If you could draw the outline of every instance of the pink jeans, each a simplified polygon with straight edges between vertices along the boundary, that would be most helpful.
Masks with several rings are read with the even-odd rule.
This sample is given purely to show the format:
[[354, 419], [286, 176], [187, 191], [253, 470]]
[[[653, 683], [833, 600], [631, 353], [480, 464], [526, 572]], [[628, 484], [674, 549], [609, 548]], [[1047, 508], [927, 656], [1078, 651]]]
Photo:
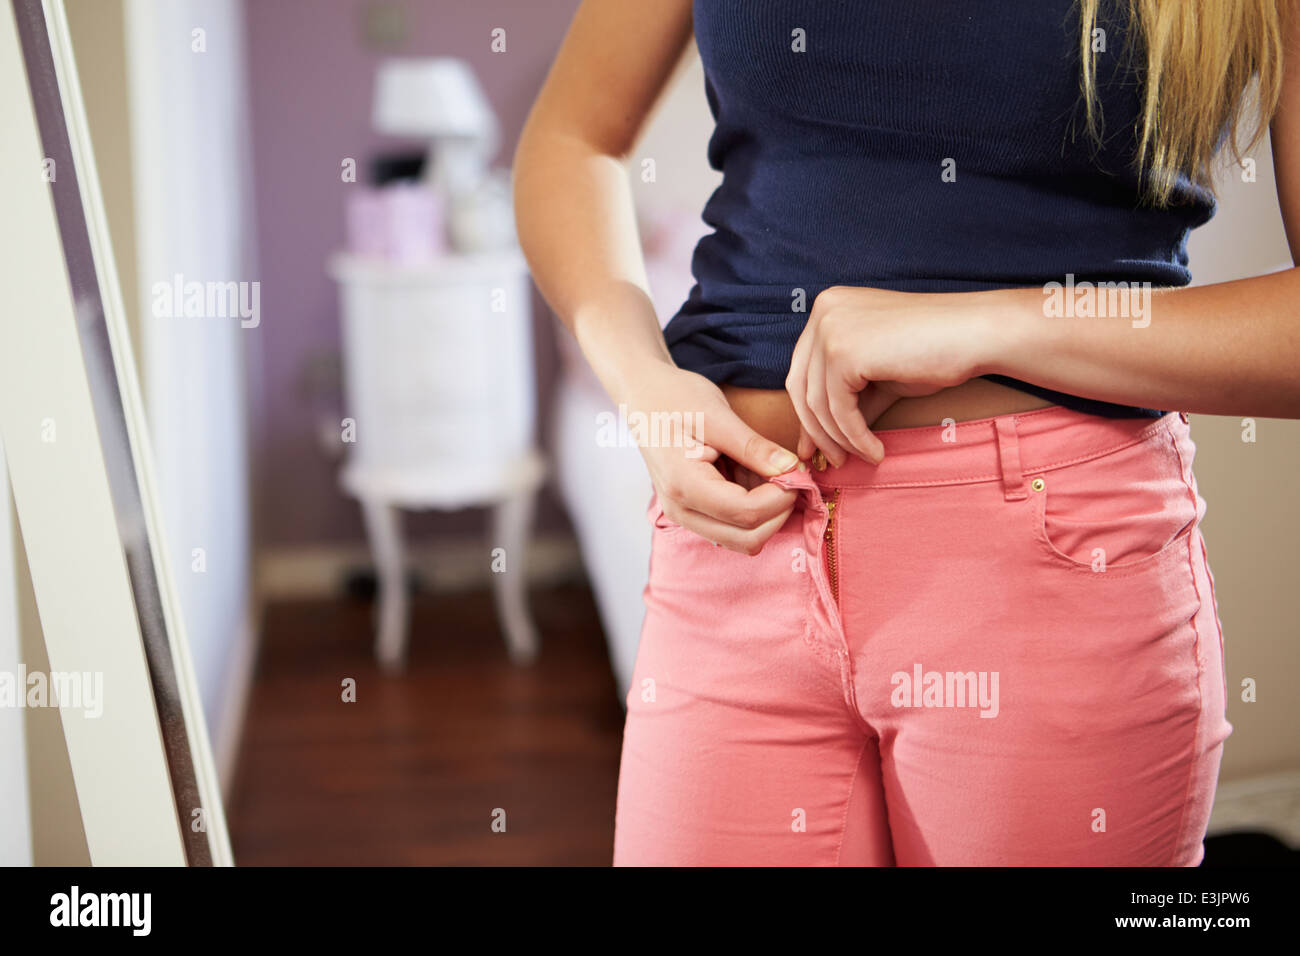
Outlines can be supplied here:
[[879, 468], [854, 458], [842, 468], [786, 474], [771, 480], [800, 493], [794, 514], [755, 558], [720, 548], [668, 520], [654, 499], [647, 514], [654, 529], [644, 626], [630, 693], [619, 781], [614, 858], [615, 865], [1195, 865], [1200, 862], [1227, 723], [1222, 638], [1200, 524], [1205, 508], [1192, 473], [1194, 449], [1185, 415], [1117, 421], [1053, 407], [970, 422], [881, 432], [887, 455]]

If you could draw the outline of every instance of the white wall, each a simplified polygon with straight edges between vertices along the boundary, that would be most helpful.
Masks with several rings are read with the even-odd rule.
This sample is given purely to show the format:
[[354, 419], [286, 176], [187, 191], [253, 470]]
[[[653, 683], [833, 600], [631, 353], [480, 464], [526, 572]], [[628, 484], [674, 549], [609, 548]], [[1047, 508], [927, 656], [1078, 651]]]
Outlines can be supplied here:
[[[1242, 418], [1192, 416], [1192, 434], [1197, 446], [1195, 474], [1208, 507], [1203, 527], [1223, 625], [1228, 687], [1227, 715], [1235, 730], [1225, 745], [1221, 782], [1290, 773], [1300, 806], [1300, 699], [1293, 690], [1300, 675], [1300, 642], [1297, 638], [1295, 582], [1300, 565], [1295, 542], [1300, 534], [1300, 501], [1295, 494], [1295, 477], [1300, 471], [1300, 421], [1256, 419], [1254, 443], [1243, 442]], [[1244, 181], [1238, 168], [1218, 178], [1219, 210], [1210, 223], [1193, 232], [1188, 249], [1196, 284], [1219, 282], [1266, 273], [1291, 264], [1276, 195], [1269, 143], [1255, 151], [1257, 166], [1255, 182]], [[1242, 701], [1242, 680], [1253, 677], [1259, 688], [1255, 702]]]

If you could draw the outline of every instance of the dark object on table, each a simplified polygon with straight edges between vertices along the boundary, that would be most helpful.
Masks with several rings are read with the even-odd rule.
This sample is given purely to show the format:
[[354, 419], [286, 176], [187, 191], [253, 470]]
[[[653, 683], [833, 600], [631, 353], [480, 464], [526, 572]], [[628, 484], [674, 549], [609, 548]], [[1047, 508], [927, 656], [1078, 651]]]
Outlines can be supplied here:
[[419, 181], [423, 175], [427, 155], [421, 151], [411, 151], [381, 154], [372, 158], [370, 162], [370, 180], [372, 185], [379, 187], [398, 181]]

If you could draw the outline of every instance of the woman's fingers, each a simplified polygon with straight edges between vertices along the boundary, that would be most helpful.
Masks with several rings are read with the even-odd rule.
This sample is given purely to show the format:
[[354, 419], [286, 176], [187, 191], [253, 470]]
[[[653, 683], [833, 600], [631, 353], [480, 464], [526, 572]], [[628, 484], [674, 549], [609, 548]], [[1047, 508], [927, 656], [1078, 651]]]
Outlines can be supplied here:
[[876, 412], [868, 419], [863, 406], [869, 406], [867, 411], [871, 411], [880, 400], [881, 390], [854, 377], [848, 377], [828, 369], [827, 392], [827, 406], [831, 417], [851, 446], [864, 458], [877, 465], [884, 456], [884, 445], [871, 431], [869, 425], [880, 412]]
[[816, 444], [805, 428], [801, 425], [799, 438], [796, 451], [801, 460], [810, 460], [816, 451]]
[[[870, 383], [858, 396], [858, 407], [868, 427], [872, 426], [879, 417], [889, 408], [899, 400], [900, 396], [897, 391], [882, 383]], [[880, 449], [883, 456], [883, 443]]]
[[678, 474], [673, 482], [657, 488], [665, 515], [674, 522], [714, 542], [740, 552], [754, 554], [771, 535], [783, 525], [793, 511], [798, 495], [753, 473], [743, 466], [736, 466], [738, 481], [728, 480], [715, 466], [692, 463], [689, 468]]
[[793, 470], [799, 463], [799, 459], [792, 450], [786, 449], [766, 438], [751, 428], [723, 402], [719, 407], [704, 413], [703, 427], [707, 444], [763, 477], [772, 477]]
[[827, 431], [812, 402], [813, 397], [818, 394], [819, 382], [820, 355], [815, 350], [810, 353], [797, 374], [788, 379], [787, 389], [803, 429], [832, 464], [839, 466], [844, 464], [849, 454], [847, 440], [842, 444]]
[[[722, 547], [752, 556], [758, 554], [771, 536], [786, 523], [796, 504], [792, 499], [785, 507], [753, 528], [738, 527], [704, 513], [690, 510], [680, 511], [675, 514], [665, 505], [665, 515], [672, 521]], [[765, 486], [778, 490], [776, 486], [765, 482]], [[796, 496], [790, 493], [793, 500]]]
[[829, 402], [830, 388], [829, 371], [824, 352], [817, 350], [810, 359], [808, 374], [808, 404], [815, 417], [835, 446], [833, 455], [831, 449], [823, 448], [828, 458], [837, 466], [842, 465], [853, 452], [853, 445], [833, 417]]
[[783, 514], [787, 515], [798, 495], [766, 480], [799, 467], [800, 461], [793, 451], [783, 448], [752, 429], [723, 402], [704, 413], [702, 438], [715, 455], [723, 454], [737, 465], [761, 479], [755, 486], [747, 488], [731, 480], [716, 467], [698, 460], [676, 459], [658, 473], [656, 483], [669, 518], [689, 527], [691, 514], [704, 516], [742, 532], [749, 532]]
[[797, 455], [802, 460], [810, 460], [819, 447], [830, 457], [835, 444], [821, 427], [808, 405], [808, 368], [814, 350], [813, 346], [815, 328], [810, 324], [804, 330], [795, 346], [785, 384], [788, 395], [792, 402], [801, 425], [801, 436]]
[[741, 465], [733, 463], [731, 470], [730, 480], [748, 491], [752, 490], [766, 483], [767, 480]]

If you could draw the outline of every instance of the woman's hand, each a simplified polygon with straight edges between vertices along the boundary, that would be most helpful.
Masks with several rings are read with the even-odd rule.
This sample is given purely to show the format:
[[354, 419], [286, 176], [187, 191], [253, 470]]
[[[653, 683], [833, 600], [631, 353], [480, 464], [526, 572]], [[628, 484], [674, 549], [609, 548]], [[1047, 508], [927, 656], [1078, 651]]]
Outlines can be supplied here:
[[798, 455], [805, 459], [818, 447], [835, 467], [842, 466], [852, 451], [877, 464], [883, 457], [883, 445], [868, 426], [899, 398], [929, 395], [979, 375], [988, 341], [982, 312], [973, 308], [965, 294], [921, 294], [834, 285], [817, 295], [804, 330], [796, 346], [786, 384], [803, 429]]
[[[714, 543], [748, 555], [757, 554], [793, 511], [798, 494], [764, 480], [801, 466], [796, 455], [753, 431], [731, 409], [720, 388], [703, 376], [658, 361], [638, 375], [634, 390], [621, 396], [630, 428], [642, 452], [666, 517]], [[728, 480], [716, 463], [724, 454], [739, 466], [735, 481]]]

